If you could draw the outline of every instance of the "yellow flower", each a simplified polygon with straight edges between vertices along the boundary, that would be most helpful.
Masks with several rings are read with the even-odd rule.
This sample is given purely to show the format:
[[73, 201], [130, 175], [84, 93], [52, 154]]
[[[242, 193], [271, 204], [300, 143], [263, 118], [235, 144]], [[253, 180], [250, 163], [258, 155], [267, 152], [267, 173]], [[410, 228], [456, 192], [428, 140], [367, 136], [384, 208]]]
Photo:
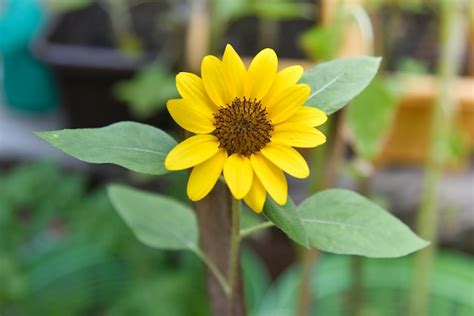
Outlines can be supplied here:
[[181, 72], [176, 77], [177, 88], [182, 98], [169, 100], [166, 106], [174, 120], [182, 127], [195, 135], [183, 141], [170, 151], [165, 161], [165, 167], [169, 170], [179, 170], [193, 168], [188, 181], [187, 190], [188, 197], [193, 201], [197, 201], [205, 197], [212, 189], [222, 173], [233, 196], [237, 199], [242, 199], [256, 212], [262, 212], [267, 192], [279, 205], [286, 204], [288, 193], [287, 181], [283, 171], [296, 178], [305, 178], [309, 176], [309, 169], [305, 159], [292, 147], [309, 148], [325, 143], [325, 135], [313, 127], [323, 124], [327, 119], [325, 113], [315, 108], [303, 106], [310, 94], [310, 87], [305, 84], [296, 84], [304, 72], [301, 66], [292, 66], [277, 72], [278, 60], [274, 50], [266, 48], [257, 54], [247, 69], [239, 56], [231, 46], [227, 45], [222, 60], [212, 56], [207, 56], [203, 59], [201, 67], [201, 78], [191, 73]]

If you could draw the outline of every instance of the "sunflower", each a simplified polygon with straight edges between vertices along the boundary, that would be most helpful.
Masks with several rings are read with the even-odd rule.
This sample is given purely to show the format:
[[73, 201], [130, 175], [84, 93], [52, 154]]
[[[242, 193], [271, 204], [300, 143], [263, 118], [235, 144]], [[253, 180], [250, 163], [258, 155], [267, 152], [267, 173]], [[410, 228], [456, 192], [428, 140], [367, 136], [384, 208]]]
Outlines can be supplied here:
[[187, 187], [187, 194], [191, 201], [197, 201], [205, 197], [212, 189], [222, 173], [232, 195], [237, 199], [244, 199], [247, 205], [256, 212], [262, 212], [267, 193], [280, 205], [286, 204], [288, 193], [287, 181], [284, 172], [296, 178], [307, 178], [310, 172], [306, 161], [294, 147], [305, 148], [315, 147], [324, 143], [326, 139], [323, 133], [314, 128], [327, 120], [325, 113], [315, 108], [303, 105], [310, 95], [310, 86], [297, 83], [303, 73], [303, 68], [297, 65], [288, 67], [278, 72], [278, 60], [274, 51], [266, 47], [256, 55], [247, 69], [239, 56], [231, 45], [227, 45], [222, 60], [210, 55], [204, 58], [201, 65], [201, 77], [187, 72], [178, 73], [176, 83], [181, 99], [172, 99], [167, 102], [167, 107], [174, 120], [182, 127], [195, 135], [188, 138], [172, 149], [166, 157], [165, 166], [168, 170], [179, 170], [192, 168]]

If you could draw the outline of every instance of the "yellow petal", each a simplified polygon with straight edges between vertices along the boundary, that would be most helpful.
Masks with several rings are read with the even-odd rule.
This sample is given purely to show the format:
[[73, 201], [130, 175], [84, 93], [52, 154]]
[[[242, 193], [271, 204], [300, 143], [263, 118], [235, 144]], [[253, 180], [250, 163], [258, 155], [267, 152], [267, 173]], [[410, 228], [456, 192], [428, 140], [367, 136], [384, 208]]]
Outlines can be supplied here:
[[309, 168], [304, 158], [293, 148], [288, 146], [271, 143], [261, 150], [261, 153], [269, 160], [278, 167], [290, 175], [296, 178], [305, 178], [309, 176]]
[[247, 157], [236, 154], [232, 154], [226, 161], [224, 165], [224, 177], [229, 188], [233, 196], [237, 199], [241, 199], [246, 196], [250, 189], [252, 184], [253, 176], [253, 171], [249, 160]]
[[313, 127], [323, 125], [327, 120], [327, 115], [322, 111], [316, 108], [307, 106], [304, 106], [300, 108], [287, 120], [283, 123], [288, 123], [301, 124]]
[[217, 110], [217, 107], [211, 100], [208, 96], [201, 78], [194, 74], [185, 72], [180, 72], [176, 77], [176, 81], [177, 89], [181, 96], [185, 99], [190, 101], [197, 106], [210, 108], [208, 109], [213, 112]]
[[203, 60], [201, 66], [201, 74], [205, 89], [211, 100], [218, 106], [223, 106], [227, 104], [231, 101], [231, 97], [228, 91], [226, 81], [226, 76], [224, 71], [224, 67], [221, 60], [214, 56], [208, 54]]
[[253, 180], [252, 187], [251, 187], [249, 192], [248, 193], [244, 198], [245, 203], [254, 211], [257, 213], [261, 213], [262, 212], [266, 197], [266, 193], [265, 189], [261, 183], [257, 176], [254, 175]]
[[294, 65], [283, 69], [282, 71], [278, 72], [276, 76], [273, 84], [269, 91], [262, 100], [262, 104], [266, 105], [274, 103], [274, 98], [282, 92], [295, 85], [302, 76], [304, 71], [302, 67], [298, 65]]
[[223, 168], [225, 162], [227, 158], [227, 153], [223, 150], [219, 150], [216, 154], [209, 159], [198, 165], [193, 168], [188, 181], [187, 188], [187, 194], [190, 200], [194, 201], [198, 201], [205, 197], [212, 189], [218, 180]]
[[276, 166], [268, 160], [262, 155], [262, 154], [258, 153], [251, 156], [250, 161], [253, 169], [255, 173], [265, 189], [269, 194], [278, 204], [282, 205], [286, 204], [288, 192], [288, 188], [286, 179], [281, 169]]
[[189, 168], [199, 164], [213, 156], [218, 150], [218, 141], [216, 137], [212, 135], [195, 135], [185, 140], [174, 147], [168, 154], [165, 160], [165, 167], [169, 170], [180, 170]]
[[230, 44], [227, 44], [226, 48], [223, 55], [223, 64], [226, 76], [227, 86], [229, 93], [232, 97], [242, 97], [244, 94], [244, 85], [246, 73], [247, 71], [245, 66], [241, 59], [237, 53]]
[[275, 99], [275, 103], [266, 105], [269, 119], [271, 120], [273, 124], [278, 124], [288, 119], [300, 109], [308, 98], [311, 90], [309, 86], [305, 84], [299, 84], [291, 87], [282, 93]]
[[191, 132], [198, 134], [206, 134], [211, 132], [216, 128], [213, 124], [214, 119], [211, 111], [207, 107], [203, 107], [195, 103], [191, 103], [191, 101], [183, 99], [172, 99], [167, 102], [167, 107], [170, 114], [175, 121], [183, 128]]
[[306, 125], [302, 125], [291, 123], [286, 123], [275, 126], [271, 139], [271, 142], [274, 143], [282, 144], [294, 147], [305, 148], [312, 148], [320, 145], [326, 142], [326, 137], [323, 133], [316, 129], [312, 127]]
[[252, 99], [262, 100], [272, 86], [276, 75], [278, 64], [278, 60], [276, 54], [272, 49], [266, 48], [257, 54], [252, 61], [246, 76], [245, 87], [245, 96]]

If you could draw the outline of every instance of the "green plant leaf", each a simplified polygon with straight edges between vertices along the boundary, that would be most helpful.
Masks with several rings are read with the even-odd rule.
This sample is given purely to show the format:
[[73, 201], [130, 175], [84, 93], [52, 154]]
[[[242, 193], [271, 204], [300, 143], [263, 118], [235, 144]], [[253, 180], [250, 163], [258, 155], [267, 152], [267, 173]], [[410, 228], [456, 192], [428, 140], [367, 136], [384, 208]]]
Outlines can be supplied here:
[[314, 60], [326, 60], [332, 58], [337, 52], [340, 48], [342, 40], [341, 33], [341, 28], [339, 27], [316, 26], [311, 28], [306, 31], [299, 37], [298, 42], [308, 56]]
[[142, 191], [121, 185], [110, 185], [108, 188], [109, 197], [114, 207], [139, 240], [149, 246], [160, 249], [181, 250], [179, 249], [196, 250], [198, 247], [198, 228], [196, 219], [192, 210], [182, 203], [162, 195]]
[[289, 196], [286, 205], [282, 206], [279, 205], [269, 197], [268, 197], [265, 203], [263, 211], [266, 217], [291, 238], [291, 239], [305, 247], [309, 246], [307, 234], [301, 218], [299, 213], [294, 203]]
[[253, 1], [253, 12], [257, 17], [261, 18], [277, 20], [304, 19], [310, 19], [312, 15], [313, 4], [295, 2], [291, 0], [273, 0], [269, 1], [267, 0], [265, 1]]
[[332, 253], [358, 255], [370, 257], [400, 257], [426, 247], [429, 243], [419, 237], [398, 219], [380, 207], [364, 197], [354, 192], [341, 189], [331, 189], [314, 194], [299, 205], [298, 209], [308, 235], [310, 246]]
[[380, 57], [359, 56], [361, 57], [346, 57], [319, 64], [305, 72], [301, 81], [307, 84], [311, 87], [312, 92], [307, 101], [307, 105], [316, 107], [324, 111], [329, 115], [340, 109], [361, 92], [370, 82], [376, 74], [381, 61]]
[[114, 86], [114, 93], [118, 99], [127, 103], [133, 115], [141, 119], [145, 119], [155, 114], [164, 108], [167, 100], [178, 96], [175, 84], [175, 76], [164, 68], [159, 66], [152, 66], [143, 69], [130, 80], [120, 82]]
[[354, 136], [352, 140], [358, 155], [366, 159], [371, 160], [375, 159], [388, 132], [389, 132], [395, 111], [397, 99], [391, 83], [388, 79], [379, 78], [375, 78], [365, 90], [353, 100], [351, 105], [347, 108], [347, 122]]
[[36, 134], [54, 146], [68, 154], [80, 160], [91, 163], [111, 163], [124, 167], [133, 171], [148, 174], [157, 175], [164, 174], [168, 172], [164, 166], [164, 161], [167, 154], [176, 144], [172, 137], [161, 130], [148, 125], [132, 122], [120, 122], [102, 128], [82, 129], [69, 129], [56, 131], [38, 132]]

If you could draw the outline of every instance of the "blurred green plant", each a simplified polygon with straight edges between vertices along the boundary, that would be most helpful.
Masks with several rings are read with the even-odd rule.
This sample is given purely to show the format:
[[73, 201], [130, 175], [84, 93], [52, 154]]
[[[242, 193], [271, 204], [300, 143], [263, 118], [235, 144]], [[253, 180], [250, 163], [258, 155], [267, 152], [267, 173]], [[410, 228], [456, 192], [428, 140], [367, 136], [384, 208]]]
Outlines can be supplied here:
[[353, 100], [351, 105], [347, 109], [347, 123], [352, 133], [352, 142], [359, 157], [369, 161], [373, 161], [380, 150], [391, 126], [394, 116], [398, 99], [394, 82], [389, 79], [380, 76], [373, 79], [367, 88]]
[[262, 22], [260, 25], [260, 41], [265, 41], [259, 46], [273, 46], [275, 43], [266, 43], [270, 41], [266, 37], [271, 38], [270, 42], [275, 39], [275, 24], [271, 22], [284, 20], [297, 19], [309, 19], [313, 18], [314, 4], [288, 0], [212, 0], [212, 7], [211, 12], [212, 18], [211, 41], [211, 52], [219, 49], [230, 23], [242, 18], [252, 16], [256, 17]]
[[120, 82], [114, 87], [114, 93], [117, 99], [127, 103], [132, 114], [139, 119], [147, 119], [165, 108], [166, 101], [178, 96], [175, 84], [175, 76], [163, 67], [158, 65], [152, 65], [143, 69], [136, 74], [132, 79]]
[[[391, 260], [365, 259], [364, 263], [363, 294], [366, 299], [362, 307], [363, 315], [384, 316], [406, 315], [410, 280], [415, 272], [412, 268], [413, 257], [405, 257]], [[474, 274], [472, 270], [473, 261], [472, 257], [452, 252], [442, 252], [436, 258], [434, 266], [433, 282], [429, 290], [432, 298], [429, 309], [429, 315], [450, 315], [467, 316], [474, 314], [474, 303], [471, 295], [474, 290]], [[311, 275], [311, 284], [315, 309], [313, 314], [334, 316], [345, 315], [352, 315], [352, 311], [346, 309], [346, 302], [350, 300], [352, 283], [351, 270], [351, 258], [346, 256], [324, 255]], [[256, 310], [252, 315], [259, 316], [279, 316], [294, 315], [297, 298], [300, 273], [298, 266], [293, 266], [277, 279], [265, 293]]]
[[414, 58], [410, 58], [406, 57], [406, 58], [401, 59], [396, 68], [399, 72], [415, 74], [428, 74], [428, 68], [426, 64], [422, 61]]
[[[16, 315], [128, 315], [132, 314], [147, 315], [156, 315], [157, 302], [165, 315], [209, 315], [202, 274], [202, 264], [193, 256], [154, 251], [136, 241], [130, 231], [115, 213], [103, 189], [99, 188], [89, 191], [89, 178], [80, 173], [63, 172], [54, 163], [47, 162], [22, 165], [0, 175], [0, 280], [0, 315]], [[180, 304], [182, 298], [193, 304]]]

